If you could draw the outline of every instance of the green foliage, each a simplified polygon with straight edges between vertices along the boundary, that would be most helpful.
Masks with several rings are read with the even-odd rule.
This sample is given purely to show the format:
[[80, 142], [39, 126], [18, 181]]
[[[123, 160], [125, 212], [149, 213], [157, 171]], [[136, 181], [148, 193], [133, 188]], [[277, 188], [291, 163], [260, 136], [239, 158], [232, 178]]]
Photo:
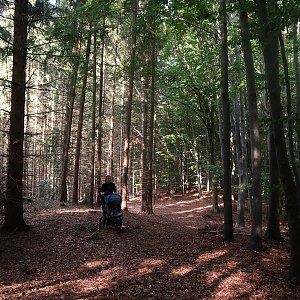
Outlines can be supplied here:
[[29, 12], [28, 10], [29, 18], [29, 26], [33, 26], [33, 23], [40, 23], [44, 25], [47, 25], [52, 17], [53, 11], [53, 7], [49, 4], [48, 0], [37, 0], [34, 5], [31, 5], [29, 1]]

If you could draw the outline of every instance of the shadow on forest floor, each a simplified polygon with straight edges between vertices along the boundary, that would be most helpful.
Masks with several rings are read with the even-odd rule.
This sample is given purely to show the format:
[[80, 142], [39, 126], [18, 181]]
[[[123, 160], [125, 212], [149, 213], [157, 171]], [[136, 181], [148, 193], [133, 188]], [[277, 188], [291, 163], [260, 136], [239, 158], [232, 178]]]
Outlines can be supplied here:
[[32, 226], [31, 231], [10, 236], [0, 236], [0, 299], [125, 299], [179, 299], [300, 299], [300, 288], [292, 285], [287, 281], [288, 261], [288, 242], [264, 242], [265, 248], [260, 252], [251, 251], [248, 246], [249, 240], [249, 226], [242, 230], [235, 230], [235, 241], [230, 243], [223, 240], [222, 225], [222, 214], [211, 214], [210, 197], [197, 198], [194, 194], [158, 199], [154, 206], [154, 215], [147, 216], [138, 213], [140, 205], [140, 199], [134, 199], [128, 202], [129, 211], [125, 211], [124, 222], [121, 234], [117, 234], [112, 228], [98, 229], [97, 225], [100, 213], [99, 209], [92, 209], [81, 207], [52, 208], [43, 210], [27, 207], [26, 220]]

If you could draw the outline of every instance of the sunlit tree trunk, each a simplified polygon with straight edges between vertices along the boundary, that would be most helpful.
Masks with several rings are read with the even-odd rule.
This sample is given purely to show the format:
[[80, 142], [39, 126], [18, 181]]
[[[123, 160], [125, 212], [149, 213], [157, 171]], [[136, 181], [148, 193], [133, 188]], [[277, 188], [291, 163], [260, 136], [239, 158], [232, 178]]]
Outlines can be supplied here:
[[23, 185], [22, 181], [23, 177], [23, 154], [24, 132], [25, 91], [26, 69], [27, 39], [28, 15], [28, 0], [15, 0], [14, 25], [13, 56], [13, 70], [11, 88], [11, 105], [10, 120], [9, 139], [8, 160], [6, 201], [4, 202], [5, 214], [5, 219], [2, 229], [6, 232], [13, 232], [18, 230], [22, 231], [27, 229], [23, 216]]

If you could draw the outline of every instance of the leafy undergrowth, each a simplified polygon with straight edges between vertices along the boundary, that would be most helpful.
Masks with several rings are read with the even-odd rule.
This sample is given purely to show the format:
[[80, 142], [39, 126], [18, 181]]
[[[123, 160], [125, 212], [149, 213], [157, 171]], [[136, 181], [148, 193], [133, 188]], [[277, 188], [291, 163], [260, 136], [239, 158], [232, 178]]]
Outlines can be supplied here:
[[235, 240], [231, 242], [224, 242], [222, 230], [222, 214], [212, 214], [209, 196], [198, 200], [193, 194], [157, 200], [154, 206], [154, 215], [147, 216], [138, 213], [140, 204], [138, 199], [134, 199], [129, 202], [129, 210], [124, 213], [124, 223], [120, 236], [112, 228], [100, 229], [97, 226], [100, 210], [81, 207], [59, 207], [43, 210], [34, 205], [26, 206], [26, 221], [31, 227], [31, 231], [10, 236], [0, 236], [0, 299], [119, 299], [123, 300], [132, 299], [177, 299], [300, 299], [300, 288], [288, 282], [288, 245], [286, 238], [281, 242], [264, 241], [264, 249], [258, 252], [249, 250], [249, 226], [241, 230], [235, 229]]

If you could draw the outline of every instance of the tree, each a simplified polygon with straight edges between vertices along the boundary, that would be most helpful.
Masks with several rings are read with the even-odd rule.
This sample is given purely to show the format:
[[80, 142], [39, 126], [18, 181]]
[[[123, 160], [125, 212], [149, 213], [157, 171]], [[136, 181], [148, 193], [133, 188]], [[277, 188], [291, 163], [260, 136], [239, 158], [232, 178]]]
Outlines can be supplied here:
[[279, 56], [278, 37], [278, 32], [273, 26], [272, 20], [270, 16], [276, 16], [277, 10], [276, 12], [277, 3], [273, 0], [267, 3], [266, 0], [256, 0], [256, 6], [260, 27], [260, 39], [262, 47], [265, 64], [266, 79], [269, 95], [270, 107], [273, 131], [275, 142], [276, 155], [277, 155], [281, 182], [284, 190], [286, 201], [286, 209], [289, 227], [290, 247], [290, 278], [300, 280], [300, 227], [299, 208], [297, 198], [297, 191], [287, 153], [282, 118], [282, 106], [280, 96], [279, 69], [278, 54]]
[[131, 16], [132, 20], [131, 28], [132, 28], [130, 44], [130, 53], [129, 72], [128, 81], [129, 79], [128, 88], [128, 97], [126, 105], [126, 111], [125, 115], [126, 117], [124, 137], [123, 162], [122, 169], [123, 167], [122, 174], [122, 208], [127, 209], [128, 185], [129, 158], [130, 150], [131, 123], [132, 109], [134, 86], [135, 59], [136, 51], [136, 24], [137, 18], [138, 0], [132, 0]]
[[88, 33], [86, 51], [85, 59], [83, 69], [83, 79], [81, 94], [80, 99], [79, 116], [77, 134], [77, 138], [75, 158], [74, 174], [73, 189], [72, 201], [73, 205], [78, 203], [78, 198], [79, 176], [79, 172], [80, 160], [82, 133], [83, 122], [84, 110], [86, 94], [87, 83], [88, 73], [89, 61], [90, 57], [91, 41], [92, 30], [90, 29]]
[[[234, 96], [233, 111], [233, 124], [235, 141], [234, 141], [236, 153], [236, 157], [238, 173], [238, 189], [237, 210], [236, 227], [245, 227], [245, 207], [247, 196], [247, 185], [248, 181], [247, 170], [247, 156], [246, 133], [245, 114], [244, 95], [242, 86], [237, 88], [238, 93]], [[240, 54], [240, 49], [236, 47], [236, 62], [238, 70], [237, 75], [237, 80], [234, 80], [234, 84], [233, 89], [236, 89], [237, 85], [242, 79], [242, 68]]]
[[269, 138], [269, 153], [270, 158], [269, 167], [270, 167], [269, 174], [270, 179], [269, 186], [270, 184], [269, 201], [268, 218], [267, 222], [266, 237], [270, 239], [280, 240], [281, 236], [280, 231], [279, 208], [279, 203], [281, 194], [280, 191], [280, 185], [278, 165], [276, 154], [274, 137], [271, 131]]
[[59, 201], [62, 203], [67, 202], [67, 176], [68, 170], [69, 150], [70, 146], [71, 134], [73, 114], [74, 104], [76, 92], [76, 88], [78, 75], [79, 61], [80, 43], [79, 38], [76, 44], [75, 53], [79, 56], [75, 57], [75, 62], [72, 67], [72, 73], [70, 77], [70, 81], [69, 86], [66, 106], [64, 134], [63, 149], [62, 166], [60, 182]]
[[91, 157], [91, 164], [90, 185], [90, 205], [93, 209], [94, 206], [95, 190], [95, 164], [96, 142], [96, 101], [97, 75], [97, 71], [96, 67], [97, 63], [97, 52], [96, 54], [97, 46], [97, 34], [95, 29], [94, 28], [93, 37], [93, 63], [92, 70], [93, 74], [92, 103], [92, 120], [91, 141], [91, 146], [92, 150]]
[[13, 70], [11, 88], [11, 103], [9, 139], [7, 182], [7, 186], [6, 199], [4, 203], [5, 211], [5, 219], [3, 227], [3, 230], [7, 232], [12, 232], [18, 230], [28, 230], [23, 217], [23, 185], [22, 181], [23, 175], [23, 153], [24, 131], [24, 118], [25, 96], [26, 84], [25, 86], [26, 74], [27, 34], [28, 20], [28, 0], [15, 0], [14, 27], [13, 54]]
[[223, 130], [222, 135], [222, 145], [223, 153], [222, 151], [223, 169], [223, 191], [224, 213], [224, 238], [229, 241], [233, 240], [233, 226], [232, 211], [231, 188], [231, 183], [230, 140], [230, 103], [229, 98], [228, 75], [228, 55], [227, 32], [227, 21], [226, 4], [226, 0], [220, 0], [221, 22], [221, 91], [222, 113]]
[[[66, 26], [62, 25], [67, 32], [62, 36], [61, 46], [63, 50], [65, 41], [63, 39], [64, 35], [66, 35], [71, 46], [71, 53], [72, 53], [70, 62], [71, 66], [71, 74], [70, 74], [65, 113], [64, 127], [63, 140], [63, 148], [62, 163], [60, 179], [59, 196], [59, 201], [62, 203], [67, 202], [68, 198], [67, 191], [67, 181], [69, 158], [69, 154], [71, 139], [72, 125], [74, 105], [76, 95], [76, 91], [79, 69], [80, 62], [81, 40], [81, 34], [79, 28], [78, 22], [72, 22]], [[80, 5], [79, 1], [75, 1], [71, 6], [75, 9]], [[72, 32], [71, 35], [68, 31], [68, 27], [72, 27]]]
[[[104, 91], [104, 77], [105, 51], [105, 38], [104, 31], [101, 33], [100, 46], [100, 70], [99, 87], [99, 91], [98, 114], [98, 127], [97, 150], [97, 161], [96, 178], [97, 200], [97, 205], [100, 206], [101, 199], [100, 194], [101, 182], [102, 162], [101, 164], [102, 158], [102, 149], [103, 125], [102, 127], [103, 122], [103, 118], [104, 112], [103, 113]], [[103, 31], [105, 27], [106, 19], [104, 15], [102, 21], [103, 27]]]
[[249, 114], [250, 131], [251, 153], [252, 181], [251, 213], [251, 219], [252, 223], [251, 232], [251, 248], [258, 249], [262, 248], [262, 210], [261, 187], [261, 172], [260, 143], [257, 102], [255, 78], [254, 65], [248, 25], [248, 15], [243, 7], [240, 14], [240, 16], [242, 43], [246, 71], [247, 91], [247, 95]]

